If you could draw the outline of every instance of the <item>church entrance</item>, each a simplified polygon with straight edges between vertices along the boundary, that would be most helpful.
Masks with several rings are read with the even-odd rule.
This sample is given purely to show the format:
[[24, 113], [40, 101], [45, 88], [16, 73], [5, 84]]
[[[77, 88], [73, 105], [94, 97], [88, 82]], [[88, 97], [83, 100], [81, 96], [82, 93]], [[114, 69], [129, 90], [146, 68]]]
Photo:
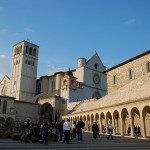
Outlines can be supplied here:
[[45, 121], [46, 120], [50, 123], [52, 123], [53, 115], [53, 108], [51, 104], [49, 103], [45, 103], [41, 106], [40, 111], [40, 121]]

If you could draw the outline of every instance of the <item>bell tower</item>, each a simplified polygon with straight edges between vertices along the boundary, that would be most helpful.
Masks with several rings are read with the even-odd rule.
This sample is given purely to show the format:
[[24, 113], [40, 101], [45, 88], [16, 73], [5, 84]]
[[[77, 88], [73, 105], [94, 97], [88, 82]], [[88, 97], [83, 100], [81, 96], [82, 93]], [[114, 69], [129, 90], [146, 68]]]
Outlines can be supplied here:
[[15, 100], [28, 101], [31, 97], [35, 96], [36, 86], [37, 70], [38, 60], [39, 46], [36, 45], [28, 42], [26, 41], [21, 41], [13, 46], [13, 55], [12, 64], [11, 79], [11, 83], [10, 96], [14, 97], [17, 99]]

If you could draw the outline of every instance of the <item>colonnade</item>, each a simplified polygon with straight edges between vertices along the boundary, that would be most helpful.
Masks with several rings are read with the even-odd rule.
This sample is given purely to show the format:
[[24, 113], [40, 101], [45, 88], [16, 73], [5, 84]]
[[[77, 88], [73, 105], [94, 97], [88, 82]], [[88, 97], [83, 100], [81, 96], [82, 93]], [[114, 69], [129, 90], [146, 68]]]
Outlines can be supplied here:
[[92, 131], [92, 126], [93, 122], [97, 122], [100, 128], [100, 133], [103, 134], [107, 134], [108, 132], [107, 126], [108, 126], [109, 121], [111, 121], [114, 127], [114, 135], [127, 136], [135, 137], [136, 136], [146, 138], [150, 138], [150, 102], [148, 101], [143, 102], [142, 100], [142, 102], [128, 103], [124, 105], [118, 105], [110, 107], [101, 108], [99, 109], [86, 112], [83, 111], [81, 114], [81, 112], [64, 116], [62, 117], [64, 118], [68, 118], [72, 121], [70, 122], [73, 123], [73, 121], [79, 121], [81, 118], [85, 123], [85, 127], [87, 131]]

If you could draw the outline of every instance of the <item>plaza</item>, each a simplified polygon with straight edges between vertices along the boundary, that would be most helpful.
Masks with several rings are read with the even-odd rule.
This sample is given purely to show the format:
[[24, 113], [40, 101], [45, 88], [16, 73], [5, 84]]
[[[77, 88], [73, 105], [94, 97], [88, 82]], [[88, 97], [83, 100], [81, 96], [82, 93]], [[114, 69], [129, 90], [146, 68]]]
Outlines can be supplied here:
[[64, 149], [71, 150], [112, 150], [121, 150], [119, 149], [128, 150], [136, 150], [134, 149], [141, 150], [146, 150], [150, 149], [150, 140], [148, 139], [129, 138], [125, 137], [118, 136], [114, 136], [114, 140], [107, 140], [107, 135], [101, 135], [101, 137], [94, 140], [91, 133], [85, 133], [84, 136], [84, 140], [80, 143], [77, 142], [77, 139], [73, 139], [70, 144], [65, 144], [57, 142], [51, 142], [47, 143], [50, 145], [46, 146], [39, 143], [24, 143], [19, 141], [15, 141], [10, 139], [0, 139], [0, 150], [24, 150], [22, 149], [30, 150], [34, 150], [32, 149], [39, 150], [43, 149], [60, 150], [66, 150]]

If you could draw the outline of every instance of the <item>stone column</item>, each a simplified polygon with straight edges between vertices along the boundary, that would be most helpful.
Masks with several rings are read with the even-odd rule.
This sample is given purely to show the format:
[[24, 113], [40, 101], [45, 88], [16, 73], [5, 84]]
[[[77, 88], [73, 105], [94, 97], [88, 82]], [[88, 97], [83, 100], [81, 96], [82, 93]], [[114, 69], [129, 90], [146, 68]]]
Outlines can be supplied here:
[[99, 126], [100, 132], [101, 134], [102, 132], [102, 119], [100, 118]]
[[120, 118], [121, 128], [121, 136], [125, 135], [124, 134], [124, 123], [123, 118]]
[[146, 137], [146, 133], [145, 122], [145, 117], [141, 117], [141, 121], [142, 129], [143, 137], [145, 138]]
[[116, 135], [116, 129], [115, 122], [115, 118], [112, 118], [112, 124], [114, 128], [113, 133], [113, 135]]
[[134, 128], [133, 117], [131, 117], [130, 120], [131, 132], [131, 137], [134, 137]]
[[106, 134], [108, 134], [108, 119], [105, 120], [106, 128]]

